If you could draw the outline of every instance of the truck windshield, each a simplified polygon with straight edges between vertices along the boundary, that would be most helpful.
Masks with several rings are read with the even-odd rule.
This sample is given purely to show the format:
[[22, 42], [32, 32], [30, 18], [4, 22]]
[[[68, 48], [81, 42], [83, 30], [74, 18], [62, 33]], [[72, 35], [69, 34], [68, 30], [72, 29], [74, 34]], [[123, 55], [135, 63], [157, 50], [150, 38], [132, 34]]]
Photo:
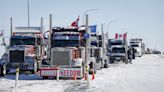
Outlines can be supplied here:
[[79, 46], [79, 35], [55, 35], [53, 36], [52, 47], [74, 47]]
[[123, 41], [121, 40], [110, 40], [109, 42], [109, 46], [116, 45], [123, 45]]
[[52, 45], [52, 47], [74, 47], [79, 46], [79, 44], [77, 40], [53, 40]]
[[135, 44], [137, 45], [131, 45], [131, 47], [139, 47], [139, 45]]
[[114, 53], [125, 53], [125, 48], [113, 48], [112, 51]]
[[123, 44], [122, 41], [119, 41], [115, 42], [111, 42], [111, 45], [122, 45]]
[[10, 44], [13, 45], [35, 45], [35, 38], [31, 37], [11, 37]]

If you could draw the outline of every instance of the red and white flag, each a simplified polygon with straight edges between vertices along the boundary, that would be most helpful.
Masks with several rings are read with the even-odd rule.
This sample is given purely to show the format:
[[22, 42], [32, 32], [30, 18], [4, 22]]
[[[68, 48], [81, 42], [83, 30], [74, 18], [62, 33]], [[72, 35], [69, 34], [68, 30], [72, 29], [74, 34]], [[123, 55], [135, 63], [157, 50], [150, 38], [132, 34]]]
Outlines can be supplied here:
[[118, 39], [118, 33], [115, 34], [115, 39]]
[[115, 35], [115, 39], [127, 39], [127, 32], [123, 34], [120, 34], [116, 33]]
[[77, 21], [72, 22], [71, 25], [73, 27], [78, 27], [79, 17], [75, 20]]
[[123, 34], [123, 39], [127, 39], [127, 32]]

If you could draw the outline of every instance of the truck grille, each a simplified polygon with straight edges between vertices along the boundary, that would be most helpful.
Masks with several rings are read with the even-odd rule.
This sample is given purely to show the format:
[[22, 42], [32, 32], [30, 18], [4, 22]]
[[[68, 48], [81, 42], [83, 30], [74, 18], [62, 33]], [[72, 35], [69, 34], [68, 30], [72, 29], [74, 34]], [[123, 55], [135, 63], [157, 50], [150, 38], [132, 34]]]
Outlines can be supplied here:
[[14, 50], [16, 51], [10, 51], [9, 60], [10, 63], [24, 63], [24, 51]]
[[60, 65], [61, 67], [61, 65], [65, 66], [69, 66], [70, 65], [71, 55], [70, 57], [70, 52], [68, 51], [56, 51], [54, 48], [52, 51], [51, 61], [52, 59], [52, 64], [55, 65]]

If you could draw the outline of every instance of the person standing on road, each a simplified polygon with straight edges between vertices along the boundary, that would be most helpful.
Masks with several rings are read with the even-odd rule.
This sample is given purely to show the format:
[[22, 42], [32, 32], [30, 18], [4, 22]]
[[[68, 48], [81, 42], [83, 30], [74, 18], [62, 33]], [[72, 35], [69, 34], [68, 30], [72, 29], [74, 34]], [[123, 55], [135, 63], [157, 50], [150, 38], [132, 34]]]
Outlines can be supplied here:
[[134, 48], [132, 48], [132, 59], [135, 59], [136, 49]]
[[133, 51], [132, 53], [132, 48], [129, 47], [128, 52], [128, 60], [131, 65], [132, 63], [132, 57]]

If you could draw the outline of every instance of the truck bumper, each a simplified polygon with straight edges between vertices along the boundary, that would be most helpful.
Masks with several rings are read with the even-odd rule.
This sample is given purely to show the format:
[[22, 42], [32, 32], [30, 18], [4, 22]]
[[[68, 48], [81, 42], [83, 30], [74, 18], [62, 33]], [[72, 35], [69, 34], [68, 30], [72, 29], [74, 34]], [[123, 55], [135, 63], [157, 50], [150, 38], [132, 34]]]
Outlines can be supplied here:
[[30, 71], [34, 70], [34, 64], [32, 63], [23, 63], [19, 64], [9, 63], [6, 65], [6, 70], [10, 72], [11, 70], [15, 70], [17, 67], [18, 66], [19, 66], [19, 70], [22, 71]]

